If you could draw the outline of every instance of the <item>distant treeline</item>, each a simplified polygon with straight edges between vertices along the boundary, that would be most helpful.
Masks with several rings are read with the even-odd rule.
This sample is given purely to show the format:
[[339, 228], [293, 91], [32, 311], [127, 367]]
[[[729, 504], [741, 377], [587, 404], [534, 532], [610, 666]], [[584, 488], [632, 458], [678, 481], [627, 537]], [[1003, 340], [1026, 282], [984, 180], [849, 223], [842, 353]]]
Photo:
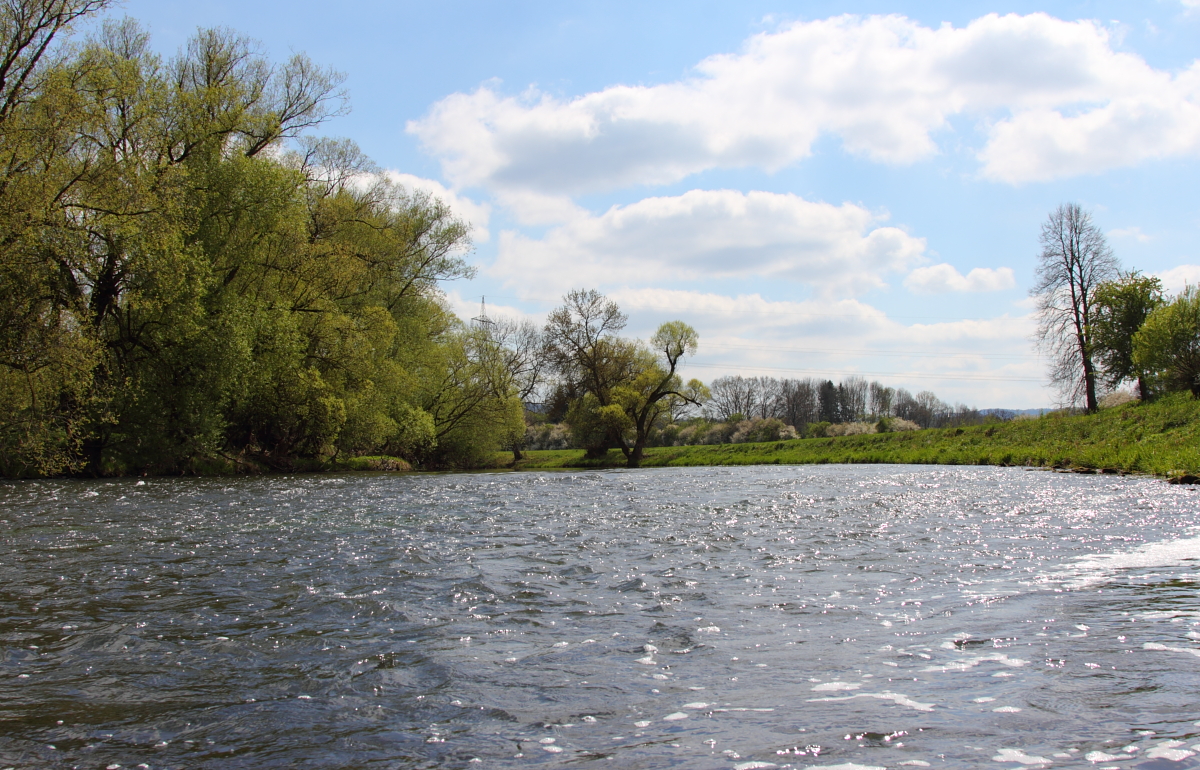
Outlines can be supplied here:
[[[675, 446], [776, 441], [796, 438], [904, 431], [924, 428], [967, 426], [1012, 419], [1016, 414], [995, 410], [984, 412], [961, 404], [950, 406], [928, 390], [913, 394], [903, 388], [893, 388], [859, 377], [848, 377], [838, 383], [815, 378], [783, 379], [734, 375], [718, 378], [709, 385], [704, 403], [673, 416], [665, 414], [648, 437], [647, 446]], [[559, 422], [567, 418], [567, 401], [534, 408], [526, 438], [527, 449], [562, 449], [581, 446], [574, 441], [569, 424]]]

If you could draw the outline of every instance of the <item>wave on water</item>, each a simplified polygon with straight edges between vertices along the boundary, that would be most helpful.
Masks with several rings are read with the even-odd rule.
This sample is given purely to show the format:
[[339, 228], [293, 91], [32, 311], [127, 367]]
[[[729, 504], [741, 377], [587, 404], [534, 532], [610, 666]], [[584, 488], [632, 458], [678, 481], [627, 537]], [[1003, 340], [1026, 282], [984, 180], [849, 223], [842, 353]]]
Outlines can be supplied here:
[[1049, 581], [1060, 582], [1067, 588], [1074, 589], [1092, 588], [1109, 582], [1122, 572], [1129, 570], [1161, 570], [1183, 567], [1191, 565], [1200, 566], [1200, 537], [1186, 537], [1143, 544], [1132, 550], [1095, 554], [1078, 557], [1073, 565], [1046, 576]]

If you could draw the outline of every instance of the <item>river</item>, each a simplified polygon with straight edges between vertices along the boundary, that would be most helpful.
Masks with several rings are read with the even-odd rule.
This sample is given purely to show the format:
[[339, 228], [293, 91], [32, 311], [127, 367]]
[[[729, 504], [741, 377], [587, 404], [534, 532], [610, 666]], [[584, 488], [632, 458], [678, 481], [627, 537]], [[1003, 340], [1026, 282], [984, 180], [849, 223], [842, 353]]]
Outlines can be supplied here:
[[161, 768], [780, 768], [1031, 767], [1200, 768], [1200, 497], [1195, 489], [1138, 477], [1088, 476], [985, 467], [820, 466], [668, 469], [636, 471], [7, 482], [0, 484], [0, 767]]

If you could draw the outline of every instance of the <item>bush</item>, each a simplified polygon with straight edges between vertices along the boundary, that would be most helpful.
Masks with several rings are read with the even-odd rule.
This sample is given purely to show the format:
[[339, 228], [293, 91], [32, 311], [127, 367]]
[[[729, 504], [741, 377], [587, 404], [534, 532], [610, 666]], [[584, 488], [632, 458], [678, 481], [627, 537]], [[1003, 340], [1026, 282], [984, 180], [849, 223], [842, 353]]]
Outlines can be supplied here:
[[861, 422], [850, 422], [830, 425], [826, 430], [826, 436], [836, 436], [857, 435], [872, 434], [876, 432], [876, 425], [871, 423]]
[[810, 423], [805, 427], [805, 436], [809, 438], [822, 438], [827, 436], [827, 432], [832, 423], [825, 421], [822, 422]]
[[777, 418], [744, 420], [736, 424], [736, 429], [730, 437], [730, 442], [736, 444], [775, 441], [797, 438], [797, 433], [792, 426], [787, 425]]
[[526, 430], [526, 448], [532, 450], [548, 450], [572, 448], [570, 432], [566, 424], [545, 423], [529, 426]]
[[895, 417], [886, 417], [880, 419], [878, 423], [874, 426], [875, 432], [882, 433], [920, 430], [921, 426], [914, 422], [906, 419]]

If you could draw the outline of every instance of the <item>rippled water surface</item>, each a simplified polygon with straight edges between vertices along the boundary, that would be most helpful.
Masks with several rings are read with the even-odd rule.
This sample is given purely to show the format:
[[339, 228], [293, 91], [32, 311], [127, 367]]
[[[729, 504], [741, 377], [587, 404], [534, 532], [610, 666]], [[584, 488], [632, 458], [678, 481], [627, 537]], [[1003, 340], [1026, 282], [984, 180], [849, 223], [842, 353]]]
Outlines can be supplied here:
[[422, 476], [378, 475], [5, 483], [0, 488], [0, 767], [114, 768], [493, 768], [578, 766], [610, 768], [925, 767], [1200, 767], [1200, 494], [1152, 480], [984, 468], [828, 466]]

